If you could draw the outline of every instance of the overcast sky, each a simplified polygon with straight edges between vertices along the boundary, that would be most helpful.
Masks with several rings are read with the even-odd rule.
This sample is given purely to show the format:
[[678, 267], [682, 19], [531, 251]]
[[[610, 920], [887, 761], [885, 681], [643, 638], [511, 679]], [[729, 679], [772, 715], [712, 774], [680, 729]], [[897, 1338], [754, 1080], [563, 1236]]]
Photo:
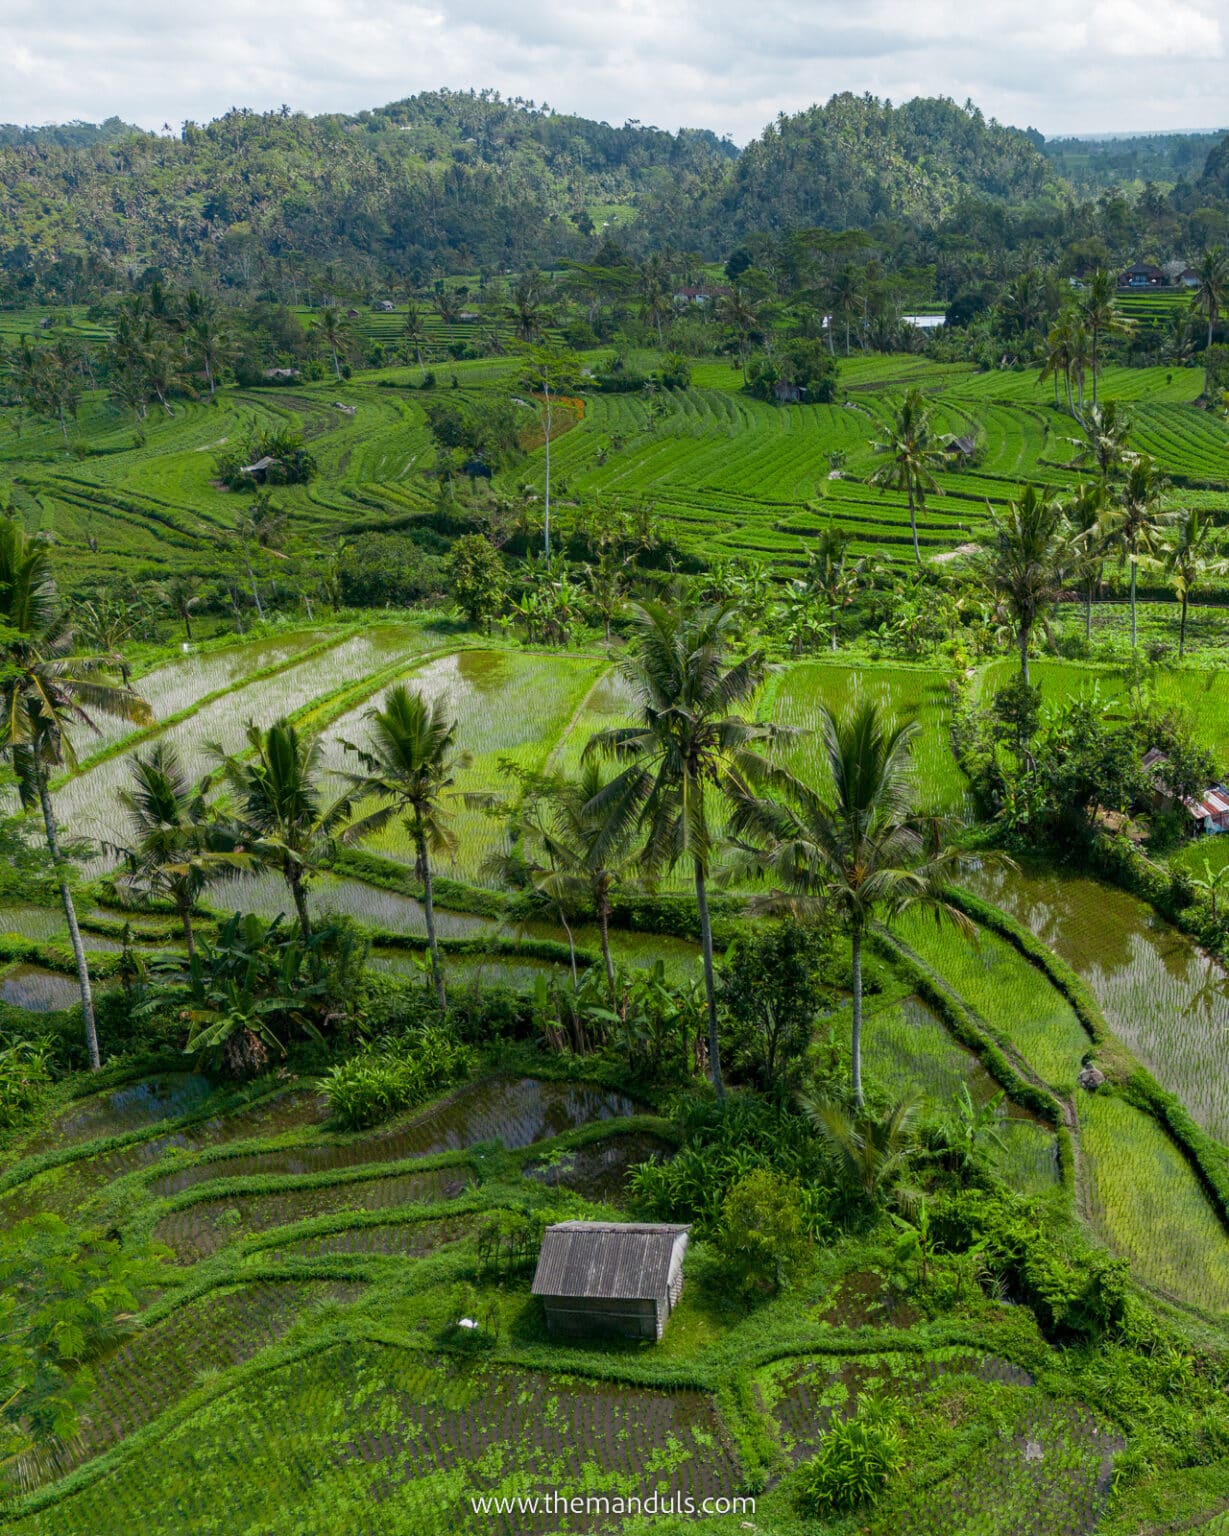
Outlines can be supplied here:
[[1003, 122], [1059, 133], [1229, 126], [1225, 63], [1229, 0], [598, 0], [205, 0], [0, 0], [0, 47], [6, 63], [0, 93], [0, 120], [33, 123], [119, 116], [152, 128], [210, 119], [235, 104], [266, 110], [284, 103], [309, 112], [359, 110], [434, 87], [488, 86], [616, 124], [632, 117], [667, 128], [708, 127], [745, 143], [781, 110], [792, 111], [846, 89], [904, 100], [919, 94], [971, 98]]

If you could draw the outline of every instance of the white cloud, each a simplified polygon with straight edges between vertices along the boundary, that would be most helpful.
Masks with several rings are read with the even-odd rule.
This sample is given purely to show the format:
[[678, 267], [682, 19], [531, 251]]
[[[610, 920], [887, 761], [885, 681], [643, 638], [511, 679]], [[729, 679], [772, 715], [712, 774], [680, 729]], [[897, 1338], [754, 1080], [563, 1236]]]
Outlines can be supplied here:
[[857, 8], [839, 0], [607, 0], [596, 6], [573, 0], [284, 0], [56, 0], [53, 26], [44, 0], [0, 0], [0, 47], [8, 63], [0, 119], [32, 123], [120, 115], [148, 126], [208, 119], [234, 105], [351, 111], [439, 86], [488, 86], [617, 123], [631, 117], [666, 127], [703, 126], [748, 140], [781, 110], [793, 111], [840, 90], [869, 91], [900, 101], [919, 93], [971, 98], [999, 120], [1060, 132], [1222, 126], [1225, 122], [1223, 0], [1097, 0], [1085, 10], [1066, 0], [864, 0]]

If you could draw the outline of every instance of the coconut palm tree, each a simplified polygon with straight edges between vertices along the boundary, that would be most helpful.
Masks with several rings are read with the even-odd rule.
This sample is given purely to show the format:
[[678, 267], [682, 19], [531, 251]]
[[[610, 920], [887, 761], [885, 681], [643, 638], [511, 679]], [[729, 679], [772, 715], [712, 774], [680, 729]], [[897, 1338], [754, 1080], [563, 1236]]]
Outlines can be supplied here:
[[350, 801], [344, 796], [325, 805], [320, 785], [322, 760], [320, 740], [302, 735], [294, 724], [282, 718], [264, 730], [250, 722], [245, 733], [250, 755], [239, 757], [214, 748], [224, 778], [235, 798], [232, 829], [235, 851], [249, 855], [251, 862], [280, 873], [290, 891], [304, 939], [311, 938], [312, 928], [306, 900], [307, 885], [335, 844], [341, 827], [350, 818]]
[[864, 301], [863, 283], [857, 268], [851, 264], [847, 264], [834, 274], [829, 286], [828, 299], [831, 311], [830, 336], [832, 323], [839, 319], [843, 321], [845, 334], [845, 355], [849, 357], [851, 346], [850, 333], [852, 320], [861, 312]]
[[863, 701], [841, 716], [822, 705], [820, 728], [829, 781], [822, 791], [778, 776], [783, 793], [778, 799], [743, 794], [736, 802], [732, 825], [744, 853], [744, 866], [774, 880], [777, 888], [759, 903], [766, 908], [814, 908], [836, 914], [850, 938], [852, 957], [852, 1094], [855, 1105], [862, 1105], [863, 948], [867, 932], [890, 922], [914, 906], [926, 907], [968, 935], [974, 931], [969, 919], [947, 901], [944, 892], [958, 859], [955, 851], [924, 835], [914, 817], [915, 782], [910, 753], [921, 728], [915, 722], [895, 723], [872, 701]]
[[766, 672], [764, 656], [758, 651], [735, 663], [727, 664], [731, 633], [738, 623], [738, 609], [728, 601], [695, 609], [681, 600], [635, 604], [630, 611], [635, 645], [624, 670], [633, 695], [636, 724], [600, 731], [588, 742], [584, 753], [626, 764], [594, 798], [585, 813], [605, 820], [605, 829], [592, 846], [594, 862], [608, 861], [632, 828], [645, 835], [639, 862], [649, 874], [689, 863], [697, 899], [707, 1008], [709, 1065], [718, 1099], [724, 1098], [717, 1023], [712, 930], [707, 891], [716, 840], [711, 818], [721, 804], [729, 806], [751, 796], [753, 783], [770, 775], [771, 766], [763, 751], [775, 740], [774, 728], [732, 711], [752, 697]]
[[186, 776], [173, 745], [159, 741], [148, 755], [135, 755], [130, 767], [131, 783], [118, 793], [127, 817], [133, 841], [112, 850], [122, 859], [124, 868], [120, 883], [130, 891], [171, 901], [181, 921], [189, 959], [196, 953], [193, 911], [200, 896], [211, 882], [250, 866], [251, 859], [223, 848], [217, 821], [207, 801], [209, 779], [194, 783]]
[[582, 764], [577, 778], [560, 777], [547, 785], [544, 799], [548, 816], [536, 831], [546, 863], [533, 876], [535, 887], [562, 906], [580, 903], [591, 905], [598, 919], [602, 956], [610, 999], [615, 996], [615, 972], [610, 948], [609, 931], [612, 892], [624, 878], [631, 856], [634, 826], [626, 821], [613, 837], [599, 800], [608, 783], [599, 763], [591, 759]]
[[876, 1115], [861, 1111], [851, 1116], [841, 1106], [812, 1096], [801, 1099], [802, 1111], [836, 1154], [846, 1186], [872, 1205], [878, 1204], [905, 1172], [917, 1145], [916, 1118], [919, 1101], [916, 1095], [906, 1095], [898, 1100], [882, 1114]]
[[1107, 336], [1127, 333], [1133, 327], [1119, 312], [1117, 306], [1115, 276], [1107, 270], [1099, 269], [1090, 276], [1081, 303], [1082, 316], [1089, 335], [1093, 405], [1098, 404], [1098, 377], [1101, 365], [1101, 343]]
[[760, 310], [749, 296], [739, 289], [720, 297], [717, 304], [717, 315], [720, 322], [729, 328], [735, 342], [744, 385], [747, 381], [747, 356], [750, 340], [759, 331], [761, 323]]
[[911, 388], [899, 407], [886, 440], [873, 444], [874, 451], [884, 457], [885, 462], [870, 476], [869, 483], [882, 490], [894, 490], [907, 495], [915, 560], [921, 563], [917, 526], [917, 514], [925, 511], [926, 495], [939, 489], [934, 472], [946, 462], [946, 443], [933, 432], [933, 411], [919, 390]]
[[445, 982], [435, 925], [432, 854], [455, 854], [457, 838], [448, 825], [447, 798], [454, 790], [457, 773], [469, 765], [469, 753], [456, 749], [457, 721], [449, 717], [444, 699], [430, 700], [400, 684], [389, 691], [382, 708], [374, 708], [365, 715], [371, 726], [370, 747], [343, 744], [357, 756], [363, 773], [349, 776], [355, 801], [375, 796], [383, 804], [346, 828], [345, 841], [355, 841], [378, 830], [399, 815], [415, 849], [417, 875], [423, 886], [424, 908], [434, 985], [441, 1009], [447, 1006]]
[[1229, 302], [1229, 259], [1222, 247], [1218, 246], [1204, 251], [1196, 268], [1197, 284], [1193, 296], [1194, 309], [1205, 318], [1207, 323], [1207, 347], [1212, 347], [1215, 324], [1221, 311]]
[[1107, 490], [1111, 480], [1131, 462], [1133, 455], [1126, 445], [1132, 423], [1128, 414], [1118, 401], [1109, 401], [1103, 406], [1094, 404], [1082, 418], [1085, 438], [1079, 445], [1074, 461], [1076, 465], [1090, 464], [1094, 465], [1103, 490]]
[[1132, 648], [1137, 646], [1137, 577], [1140, 560], [1154, 557], [1158, 552], [1169, 520], [1162, 508], [1167, 484], [1149, 455], [1141, 454], [1132, 463], [1117, 499], [1107, 505], [1102, 522], [1105, 547], [1117, 549], [1130, 568], [1129, 598]]
[[1021, 675], [1026, 686], [1029, 682], [1029, 643], [1035, 625], [1045, 625], [1049, 611], [1057, 599], [1067, 564], [1063, 509], [1057, 500], [1048, 498], [1030, 484], [1016, 501], [1009, 501], [1002, 512], [991, 510], [990, 543], [982, 562], [983, 578], [1010, 619], [1019, 649]]
[[1100, 585], [1105, 556], [1103, 519], [1106, 502], [1104, 488], [1096, 481], [1088, 483], [1080, 483], [1065, 508], [1065, 531], [1068, 545], [1067, 564], [1071, 577], [1079, 583], [1084, 595], [1086, 641], [1091, 641], [1091, 616], [1094, 597]]
[[331, 306], [324, 308], [309, 328], [309, 334], [330, 351], [337, 381], [341, 379], [340, 359], [347, 349], [349, 342], [347, 323], [339, 310]]
[[0, 518], [0, 751], [11, 759], [24, 806], [41, 810], [45, 836], [63, 903], [81, 993], [87, 1049], [91, 1069], [98, 1069], [100, 1061], [90, 980], [72, 894], [69, 861], [61, 846], [50, 788], [52, 772], [59, 767], [76, 768], [77, 760], [68, 727], [96, 729], [93, 716], [100, 712], [144, 725], [154, 718], [148, 704], [130, 689], [107, 682], [114, 657], [75, 657], [73, 626], [59, 599], [45, 542], [30, 538], [16, 521]]
[[1188, 507], [1177, 512], [1166, 530], [1161, 557], [1163, 569], [1168, 576], [1180, 603], [1179, 659], [1184, 656], [1189, 597], [1205, 577], [1211, 574], [1224, 574], [1227, 566], [1215, 527], [1198, 507]]
[[1059, 406], [1059, 377], [1064, 379], [1069, 414], [1075, 415], [1072, 393], [1071, 362], [1072, 358], [1074, 317], [1070, 310], [1063, 310], [1047, 331], [1045, 357], [1039, 376], [1039, 382], [1043, 383], [1049, 378], [1053, 378], [1055, 405]]

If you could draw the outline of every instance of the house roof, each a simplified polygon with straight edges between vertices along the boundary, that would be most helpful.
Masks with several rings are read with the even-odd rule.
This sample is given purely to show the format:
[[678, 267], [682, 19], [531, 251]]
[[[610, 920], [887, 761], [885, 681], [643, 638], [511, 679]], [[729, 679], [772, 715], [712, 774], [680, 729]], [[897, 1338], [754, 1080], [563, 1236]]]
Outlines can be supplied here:
[[532, 1288], [532, 1294], [600, 1299], [667, 1299], [670, 1267], [680, 1238], [685, 1242], [689, 1228], [684, 1225], [568, 1221], [546, 1228]]
[[[1209, 787], [1200, 798], [1184, 798], [1182, 802], [1184, 808], [1192, 819], [1198, 821], [1229, 816], [1229, 789], [1217, 782]], [[1150, 748], [1140, 762], [1144, 770], [1158, 770], [1167, 760], [1166, 754], [1157, 748]], [[1153, 771], [1153, 780], [1159, 792], [1172, 798], [1172, 791], [1161, 777], [1159, 771]]]

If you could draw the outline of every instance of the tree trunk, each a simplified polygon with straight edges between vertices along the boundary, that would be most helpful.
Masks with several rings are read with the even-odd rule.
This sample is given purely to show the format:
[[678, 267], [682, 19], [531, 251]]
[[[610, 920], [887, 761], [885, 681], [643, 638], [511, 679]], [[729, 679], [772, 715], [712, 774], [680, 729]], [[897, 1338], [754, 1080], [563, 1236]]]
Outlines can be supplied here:
[[1137, 642], [1136, 597], [1137, 575], [1137, 559], [1132, 555], [1131, 560], [1130, 591], [1130, 610], [1131, 638], [1132, 650], [1136, 648]]
[[552, 410], [549, 383], [544, 385], [546, 406], [545, 471], [544, 496], [544, 540], [545, 555], [548, 561], [550, 557], [550, 487], [551, 464], [550, 457], [552, 425]]
[[911, 483], [908, 488], [908, 498], [912, 537], [916, 564], [921, 565], [920, 550], [917, 527], [916, 513], [913, 488]]
[[1188, 599], [1185, 591], [1181, 598], [1181, 607], [1179, 653], [1179, 658], [1182, 659], [1184, 655], [1184, 648], [1187, 619], [1187, 611]]
[[192, 920], [192, 900], [184, 898], [177, 901], [189, 962], [195, 957], [196, 951], [194, 928]]
[[615, 973], [610, 949], [609, 934], [609, 905], [604, 897], [599, 900], [598, 907], [601, 947], [611, 1003], [615, 1001]]
[[190, 644], [192, 640], [192, 632], [190, 614], [186, 608], [181, 615], [185, 624], [186, 639]]
[[441, 1011], [447, 1011], [446, 990], [435, 925], [433, 877], [424, 833], [417, 831], [415, 837], [424, 894], [424, 911], [434, 986]]
[[301, 875], [295, 866], [286, 876], [298, 918], [303, 938], [308, 941], [312, 936], [312, 927], [307, 904], [306, 893]]
[[862, 932], [860, 926], [855, 925], [852, 931], [852, 957], [853, 1013], [851, 1047], [852, 1069], [852, 1094], [855, 1107], [861, 1109], [863, 1102], [861, 1047], [863, 1002], [862, 959]]
[[1021, 624], [1018, 639], [1020, 655], [1021, 676], [1026, 686], [1030, 685], [1029, 654], [1030, 632], [1029, 626]]
[[1093, 582], [1090, 577], [1086, 590], [1086, 597], [1085, 601], [1086, 613], [1086, 642], [1091, 643], [1091, 619], [1093, 600]]
[[712, 930], [706, 891], [706, 874], [702, 861], [697, 858], [694, 862], [694, 876], [700, 923], [708, 1025], [708, 1045], [711, 1074], [718, 1101], [725, 1102], [725, 1088], [721, 1070], [714, 974]]
[[564, 909], [560, 905], [559, 912], [561, 924], [564, 928], [568, 943], [570, 966], [574, 988], [578, 988], [578, 973], [573, 933], [566, 917]]
[[90, 1069], [97, 1072], [101, 1064], [89, 973], [69, 882], [67, 864], [60, 850], [57, 827], [45, 770], [41, 766], [37, 770], [39, 796], [48, 847], [55, 869], [70, 936], [81, 995], [86, 1043]]

